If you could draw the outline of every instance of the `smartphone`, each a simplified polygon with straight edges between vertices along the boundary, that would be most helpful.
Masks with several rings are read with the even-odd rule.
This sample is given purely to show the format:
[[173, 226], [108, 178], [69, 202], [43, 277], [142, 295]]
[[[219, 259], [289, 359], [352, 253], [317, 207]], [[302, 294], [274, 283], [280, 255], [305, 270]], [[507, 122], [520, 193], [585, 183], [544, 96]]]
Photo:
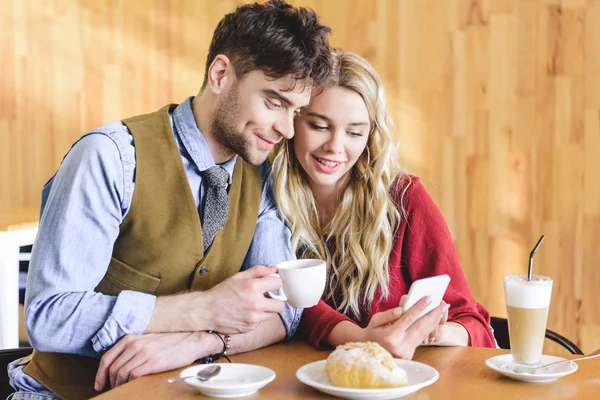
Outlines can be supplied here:
[[450, 281], [449, 275], [444, 274], [442, 275], [435, 276], [414, 281], [410, 287], [403, 309], [405, 311], [409, 309], [414, 305], [422, 298], [426, 296], [431, 296], [432, 301], [429, 305], [421, 314], [419, 318], [426, 314], [440, 305]]

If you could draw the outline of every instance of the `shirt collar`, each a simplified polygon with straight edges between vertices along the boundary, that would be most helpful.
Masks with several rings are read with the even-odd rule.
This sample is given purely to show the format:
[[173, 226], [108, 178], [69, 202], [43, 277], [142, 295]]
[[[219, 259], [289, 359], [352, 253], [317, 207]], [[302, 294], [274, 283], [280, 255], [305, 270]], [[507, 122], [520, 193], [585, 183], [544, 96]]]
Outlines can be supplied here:
[[[191, 158], [192, 162], [196, 165], [200, 172], [202, 172], [216, 165], [212, 154], [204, 136], [197, 126], [192, 109], [192, 101], [194, 97], [189, 97], [174, 109], [172, 113], [172, 125], [175, 133], [179, 138], [184, 148]], [[232, 178], [237, 155], [219, 165], [227, 171], [229, 175], [229, 184], [232, 184]]]

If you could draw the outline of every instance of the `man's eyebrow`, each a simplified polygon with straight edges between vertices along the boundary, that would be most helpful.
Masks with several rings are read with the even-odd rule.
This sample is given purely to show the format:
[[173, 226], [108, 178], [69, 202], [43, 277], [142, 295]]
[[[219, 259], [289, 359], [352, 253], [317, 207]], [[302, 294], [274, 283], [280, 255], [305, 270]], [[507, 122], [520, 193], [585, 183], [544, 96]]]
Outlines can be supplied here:
[[275, 90], [271, 89], [264, 89], [263, 92], [265, 95], [269, 95], [277, 98], [288, 105], [288, 106], [292, 106], [293, 104], [290, 100], [279, 92]]

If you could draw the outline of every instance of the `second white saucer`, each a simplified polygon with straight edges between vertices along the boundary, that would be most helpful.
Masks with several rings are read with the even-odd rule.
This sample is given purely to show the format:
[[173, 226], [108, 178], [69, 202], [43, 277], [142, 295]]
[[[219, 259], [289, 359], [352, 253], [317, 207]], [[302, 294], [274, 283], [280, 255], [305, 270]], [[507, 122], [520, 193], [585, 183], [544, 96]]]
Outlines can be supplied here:
[[[554, 381], [564, 376], [574, 372], [579, 368], [575, 362], [562, 363], [534, 374], [530, 373], [520, 373], [513, 371], [510, 367], [512, 360], [512, 355], [510, 354], [503, 355], [492, 357], [486, 360], [486, 365], [499, 373], [509, 378], [525, 382], [542, 383]], [[542, 365], [549, 364], [555, 362], [564, 360], [566, 359], [556, 356], [542, 355]]]
[[268, 368], [256, 365], [232, 363], [220, 363], [221, 371], [218, 375], [207, 381], [201, 381], [195, 378], [196, 373], [200, 370], [209, 366], [204, 364], [191, 367], [186, 369], [180, 373], [180, 377], [190, 377], [185, 379], [185, 383], [193, 387], [200, 393], [210, 397], [231, 398], [249, 396], [253, 395], [260, 389], [275, 379], [276, 375], [275, 372]]

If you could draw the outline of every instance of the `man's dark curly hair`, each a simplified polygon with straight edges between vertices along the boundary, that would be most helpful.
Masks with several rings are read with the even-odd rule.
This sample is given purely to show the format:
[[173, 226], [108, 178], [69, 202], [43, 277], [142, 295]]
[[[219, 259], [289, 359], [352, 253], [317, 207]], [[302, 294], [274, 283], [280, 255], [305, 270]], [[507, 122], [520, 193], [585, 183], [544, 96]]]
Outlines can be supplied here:
[[321, 24], [316, 14], [312, 9], [296, 8], [281, 0], [271, 0], [262, 4], [256, 3], [239, 6], [235, 11], [224, 16], [215, 29], [207, 58], [203, 88], [207, 85], [208, 69], [218, 54], [225, 54], [231, 61], [238, 79], [242, 78], [247, 73], [258, 69], [263, 71], [269, 77], [277, 79], [290, 74], [297, 80], [309, 80], [316, 86], [326, 85], [332, 65], [328, 36], [331, 32], [330, 28]]

